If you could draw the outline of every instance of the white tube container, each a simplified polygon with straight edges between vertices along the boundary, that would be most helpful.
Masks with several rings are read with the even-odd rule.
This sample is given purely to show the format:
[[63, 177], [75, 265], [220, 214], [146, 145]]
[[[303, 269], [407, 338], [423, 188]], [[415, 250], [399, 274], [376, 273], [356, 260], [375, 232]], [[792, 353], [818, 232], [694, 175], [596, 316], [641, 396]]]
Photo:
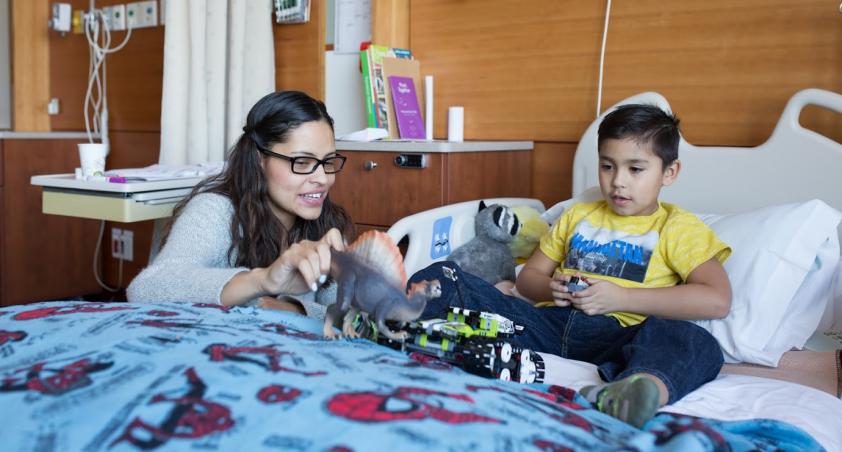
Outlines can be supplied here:
[[433, 76], [427, 75], [425, 78], [425, 138], [429, 141], [433, 140]]
[[448, 141], [455, 142], [462, 142], [464, 139], [464, 108], [461, 106], [453, 106], [448, 108]]

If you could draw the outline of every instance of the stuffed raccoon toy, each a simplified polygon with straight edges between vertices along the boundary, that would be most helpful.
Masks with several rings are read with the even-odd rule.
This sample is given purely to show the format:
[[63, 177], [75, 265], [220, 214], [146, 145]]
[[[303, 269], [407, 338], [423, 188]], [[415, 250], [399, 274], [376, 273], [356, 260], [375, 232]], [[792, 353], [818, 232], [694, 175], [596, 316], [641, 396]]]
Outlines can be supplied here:
[[465, 271], [475, 275], [492, 284], [505, 280], [515, 281], [515, 261], [508, 246], [520, 229], [521, 223], [510, 207], [498, 204], [486, 206], [484, 202], [480, 201], [479, 210], [475, 218], [475, 237], [455, 250], [450, 254], [449, 259], [455, 262]]

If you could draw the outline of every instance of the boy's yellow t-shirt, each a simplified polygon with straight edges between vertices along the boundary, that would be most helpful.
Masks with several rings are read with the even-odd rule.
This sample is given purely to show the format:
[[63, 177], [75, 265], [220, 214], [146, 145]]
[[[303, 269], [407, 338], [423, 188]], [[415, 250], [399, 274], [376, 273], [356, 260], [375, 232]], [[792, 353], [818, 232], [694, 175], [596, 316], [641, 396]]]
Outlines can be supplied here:
[[[575, 204], [565, 211], [554, 226], [540, 241], [540, 250], [549, 258], [559, 263], [559, 270], [571, 276], [578, 272], [587, 277], [607, 280], [624, 287], [653, 288], [673, 286], [684, 282], [696, 267], [714, 257], [723, 262], [731, 255], [731, 248], [719, 239], [714, 232], [694, 214], [672, 204], [660, 203], [657, 212], [647, 216], [622, 216], [615, 214], [604, 200], [595, 202]], [[626, 311], [606, 314], [616, 318], [624, 326], [639, 324], [647, 316]]]

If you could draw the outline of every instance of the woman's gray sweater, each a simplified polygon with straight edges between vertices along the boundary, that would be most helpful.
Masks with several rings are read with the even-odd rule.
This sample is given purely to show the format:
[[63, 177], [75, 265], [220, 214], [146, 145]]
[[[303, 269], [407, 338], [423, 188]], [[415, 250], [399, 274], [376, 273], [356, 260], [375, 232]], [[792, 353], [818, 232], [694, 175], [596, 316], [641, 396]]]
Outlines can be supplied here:
[[[128, 302], [189, 302], [220, 303], [221, 290], [236, 274], [250, 270], [244, 267], [235, 267], [228, 257], [228, 250], [231, 244], [230, 226], [234, 210], [230, 199], [222, 195], [210, 193], [203, 193], [194, 197], [186, 206], [173, 225], [165, 244], [152, 263], [133, 280], [127, 289]], [[308, 316], [324, 318], [325, 306], [315, 303], [313, 293], [293, 296], [302, 302]]]

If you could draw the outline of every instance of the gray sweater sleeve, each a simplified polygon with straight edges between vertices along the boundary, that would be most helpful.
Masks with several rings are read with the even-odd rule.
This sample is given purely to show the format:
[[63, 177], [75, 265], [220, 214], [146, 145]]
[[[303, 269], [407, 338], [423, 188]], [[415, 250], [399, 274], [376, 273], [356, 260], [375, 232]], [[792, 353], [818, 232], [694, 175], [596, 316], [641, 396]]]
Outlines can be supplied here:
[[[244, 267], [233, 267], [227, 253], [231, 243], [230, 226], [234, 209], [229, 199], [223, 195], [204, 193], [196, 196], [189, 202], [172, 227], [166, 243], [153, 262], [134, 279], [127, 289], [128, 302], [187, 302], [220, 303], [221, 289], [238, 273], [250, 270]], [[303, 305], [309, 317], [324, 318], [325, 306], [315, 302], [312, 292], [293, 296]]]
[[128, 302], [166, 302], [173, 301], [219, 303], [222, 289], [233, 276], [249, 269], [241, 267], [232, 267], [227, 255], [231, 243], [230, 228], [233, 206], [228, 198], [219, 194], [202, 193], [191, 200], [173, 225], [166, 243], [153, 262], [132, 281], [127, 290]]

